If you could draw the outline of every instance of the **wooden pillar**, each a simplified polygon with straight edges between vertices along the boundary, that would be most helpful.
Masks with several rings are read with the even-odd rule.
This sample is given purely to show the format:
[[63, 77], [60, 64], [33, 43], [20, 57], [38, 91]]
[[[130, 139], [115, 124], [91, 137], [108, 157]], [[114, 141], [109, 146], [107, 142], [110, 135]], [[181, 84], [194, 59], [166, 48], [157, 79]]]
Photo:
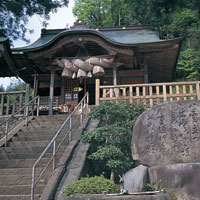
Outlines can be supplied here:
[[87, 87], [86, 80], [85, 78], [84, 81], [84, 95], [85, 95], [87, 91], [86, 90], [86, 85]]
[[148, 57], [145, 57], [144, 60], [144, 82], [147, 83], [149, 82], [148, 77]]
[[34, 77], [34, 97], [36, 97], [37, 96], [38, 84], [37, 74], [35, 74]]
[[25, 106], [30, 100], [30, 84], [26, 84], [26, 88], [25, 101]]
[[51, 75], [50, 73], [50, 85], [49, 100], [49, 115], [53, 115], [53, 104], [54, 90], [54, 86], [55, 72], [54, 66], [52, 64], [50, 60]]
[[99, 89], [100, 83], [100, 79], [96, 79], [96, 83], [95, 94], [95, 105], [99, 105], [100, 101], [99, 103], [100, 93], [100, 87]]
[[[145, 57], [144, 60], [144, 83], [148, 83], [149, 82], [148, 77], [148, 57]], [[149, 87], [146, 87], [146, 94], [145, 95], [149, 94]]]
[[65, 102], [65, 85], [66, 81], [65, 77], [61, 77], [61, 104], [64, 104]]
[[0, 111], [0, 115], [3, 115], [4, 101], [4, 95], [2, 93], [1, 98], [1, 102]]
[[116, 86], [117, 84], [117, 69], [115, 64], [113, 67], [113, 85]]

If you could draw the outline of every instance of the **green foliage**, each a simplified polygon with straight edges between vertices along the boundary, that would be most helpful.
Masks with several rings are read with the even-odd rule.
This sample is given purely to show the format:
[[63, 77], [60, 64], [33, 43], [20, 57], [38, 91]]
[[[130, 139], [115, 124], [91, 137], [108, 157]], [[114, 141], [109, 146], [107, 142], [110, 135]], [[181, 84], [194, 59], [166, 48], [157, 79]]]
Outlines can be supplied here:
[[[11, 40], [22, 39], [26, 41], [25, 34], [28, 30], [27, 31], [26, 25], [28, 22], [28, 18], [34, 15], [35, 14], [39, 15], [44, 18], [43, 26], [47, 25], [46, 19], [47, 20], [50, 18], [49, 15], [50, 12], [56, 12], [58, 8], [69, 5], [68, 4], [68, 0], [55, 0], [57, 1], [49, 0], [31, 0], [15, 1], [1, 0], [0, 3], [1, 4], [0, 9], [0, 29], [4, 29], [6, 33], [6, 37], [7, 35]], [[30, 30], [28, 31], [32, 32], [34, 31]]]
[[6, 89], [6, 91], [21, 91], [26, 89], [26, 83], [19, 79], [18, 80], [10, 82], [10, 84]]
[[200, 29], [199, 25], [200, 21], [200, 0], [150, 0], [141, 0], [143, 1], [132, 0], [75, 0], [74, 13], [79, 19], [84, 20], [92, 27], [97, 26], [107, 26], [130, 25], [141, 25], [150, 24], [155, 26], [156, 30], [158, 30], [162, 39], [172, 39], [178, 37], [182, 37], [183, 41], [176, 74], [175, 75], [176, 80], [199, 80], [199, 71], [200, 35]]
[[149, 191], [159, 191], [161, 193], [165, 193], [164, 187], [163, 189], [157, 182], [155, 185], [149, 184], [146, 185], [146, 190]]
[[85, 143], [91, 143], [91, 154], [87, 157], [94, 161], [98, 161], [96, 164], [106, 168], [110, 170], [110, 172], [114, 172], [115, 174], [119, 174], [124, 172], [134, 166], [134, 162], [131, 157], [130, 144], [132, 134], [131, 130], [137, 118], [144, 110], [144, 106], [140, 104], [134, 103], [129, 103], [125, 102], [117, 103], [111, 101], [107, 101], [102, 103], [98, 106], [93, 109], [88, 117], [95, 119], [99, 119], [101, 123], [100, 127], [86, 133], [80, 139]]
[[0, 85], [0, 92], [4, 92], [5, 90], [3, 86], [4, 85]]
[[100, 194], [104, 191], [106, 191], [108, 193], [115, 193], [117, 192], [115, 184], [111, 181], [107, 179], [102, 175], [100, 176], [96, 176], [89, 178], [87, 177], [79, 179], [81, 180], [75, 181], [75, 182], [68, 185], [63, 192], [63, 196], [65, 197], [76, 194]]
[[197, 52], [193, 49], [187, 49], [183, 51], [182, 51], [180, 55], [180, 59], [179, 60], [177, 70], [177, 78], [178, 76], [181, 80], [181, 77], [184, 77], [184, 80], [189, 80], [191, 81], [196, 80], [200, 80], [200, 59], [198, 55], [199, 55], [200, 51], [197, 51]]

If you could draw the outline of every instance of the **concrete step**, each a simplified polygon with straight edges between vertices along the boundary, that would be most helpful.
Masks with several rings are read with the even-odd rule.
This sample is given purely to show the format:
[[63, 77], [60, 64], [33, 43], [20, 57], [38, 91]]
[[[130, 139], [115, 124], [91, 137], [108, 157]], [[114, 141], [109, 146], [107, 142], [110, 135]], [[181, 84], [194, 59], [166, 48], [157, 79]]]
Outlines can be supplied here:
[[[0, 186], [6, 186], [23, 185], [31, 185], [32, 181], [32, 179], [31, 174], [26, 174], [24, 175], [0, 175]], [[49, 174], [44, 176], [40, 179], [39, 184], [46, 184], [48, 180], [48, 179], [51, 175]]]
[[[49, 140], [50, 140], [55, 136], [56, 132], [52, 133], [46, 133], [30, 134], [26, 134], [22, 133], [24, 134], [19, 133], [13, 137], [12, 137], [11, 141], [36, 141], [40, 140], [39, 141], [48, 139]], [[66, 133], [70, 130], [64, 130], [62, 131], [61, 131], [58, 137], [61, 135], [67, 134]]]
[[[13, 160], [1, 160], [0, 165], [0, 169], [3, 168], [31, 168], [36, 161], [36, 159], [17, 159]], [[48, 161], [50, 159], [46, 158], [43, 158], [40, 163], [39, 166], [45, 166], [45, 165]]]
[[[0, 200], [30, 200], [31, 198], [31, 196], [29, 195], [0, 195]], [[40, 194], [36, 194], [34, 197], [34, 200], [39, 200], [40, 196]]]
[[[38, 153], [42, 153], [42, 151], [46, 148], [44, 147], [37, 147], [27, 146], [25, 147], [1, 147], [0, 150], [0, 154], [11, 153], [15, 152], [16, 153], [33, 153], [31, 152]], [[62, 151], [66, 148], [64, 145], [60, 147]], [[48, 148], [50, 149], [46, 152], [48, 153], [52, 152], [52, 148]]]
[[[28, 174], [32, 174], [32, 167], [30, 168], [4, 168], [0, 169], [0, 175], [21, 175]], [[40, 174], [44, 168], [40, 167], [37, 167], [36, 174]], [[52, 170], [53, 169], [48, 169], [46, 170], [51, 172]]]
[[12, 147], [25, 147], [27, 146], [32, 147], [30, 146], [35, 147], [46, 147], [47, 145], [50, 141], [51, 140], [45, 140], [41, 141], [13, 141], [8, 143], [9, 146]]
[[[38, 159], [41, 154], [42, 153], [22, 153], [18, 154], [14, 153], [9, 153], [5, 154], [1, 154], [0, 159], [0, 163], [1, 161], [1, 160], [5, 160], [18, 159]], [[51, 158], [53, 154], [51, 153], [46, 153], [44, 156], [44, 158]], [[59, 157], [61, 156], [61, 153], [58, 153], [56, 154], [58, 158]]]
[[[31, 193], [31, 184], [27, 185], [19, 185], [3, 186], [1, 184], [0, 189], [0, 194], [3, 195], [30, 195]], [[43, 183], [43, 185], [39, 185], [39, 183], [35, 188], [35, 194], [38, 195], [36, 194], [41, 194], [45, 186]]]

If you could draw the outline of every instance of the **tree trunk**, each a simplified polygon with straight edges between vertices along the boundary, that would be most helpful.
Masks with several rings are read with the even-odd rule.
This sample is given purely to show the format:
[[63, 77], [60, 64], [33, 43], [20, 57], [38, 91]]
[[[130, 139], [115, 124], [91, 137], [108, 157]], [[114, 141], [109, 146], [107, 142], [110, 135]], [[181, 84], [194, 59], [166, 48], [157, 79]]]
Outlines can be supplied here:
[[114, 182], [114, 171], [112, 170], [111, 169], [110, 180]]

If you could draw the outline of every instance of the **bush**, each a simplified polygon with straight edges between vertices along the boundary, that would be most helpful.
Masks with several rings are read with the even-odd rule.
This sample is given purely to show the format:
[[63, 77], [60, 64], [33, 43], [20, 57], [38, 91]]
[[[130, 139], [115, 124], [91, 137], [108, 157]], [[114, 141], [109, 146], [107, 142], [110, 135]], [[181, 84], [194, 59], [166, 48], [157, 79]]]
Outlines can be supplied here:
[[[122, 174], [128, 170], [136, 166], [137, 163], [132, 159], [130, 146], [132, 134], [132, 128], [134, 125], [136, 120], [141, 113], [144, 112], [145, 108], [142, 104], [125, 102], [125, 101], [120, 102], [104, 101], [100, 105], [95, 107], [90, 113], [90, 118], [100, 120], [100, 126], [94, 130], [87, 132], [81, 136], [82, 143], [91, 143], [88, 159], [92, 160], [95, 169], [101, 167], [101, 173], [106, 171], [106, 174], [110, 173], [110, 179], [117, 181], [118, 174]], [[98, 173], [95, 174], [98, 175]]]
[[63, 192], [63, 196], [65, 197], [76, 194], [100, 194], [104, 191], [106, 191], [108, 193], [115, 193], [117, 192], [115, 184], [111, 181], [107, 179], [102, 175], [100, 176], [96, 176], [88, 178], [88, 177], [81, 178], [80, 180], [76, 181], [75, 182], [68, 185]]

